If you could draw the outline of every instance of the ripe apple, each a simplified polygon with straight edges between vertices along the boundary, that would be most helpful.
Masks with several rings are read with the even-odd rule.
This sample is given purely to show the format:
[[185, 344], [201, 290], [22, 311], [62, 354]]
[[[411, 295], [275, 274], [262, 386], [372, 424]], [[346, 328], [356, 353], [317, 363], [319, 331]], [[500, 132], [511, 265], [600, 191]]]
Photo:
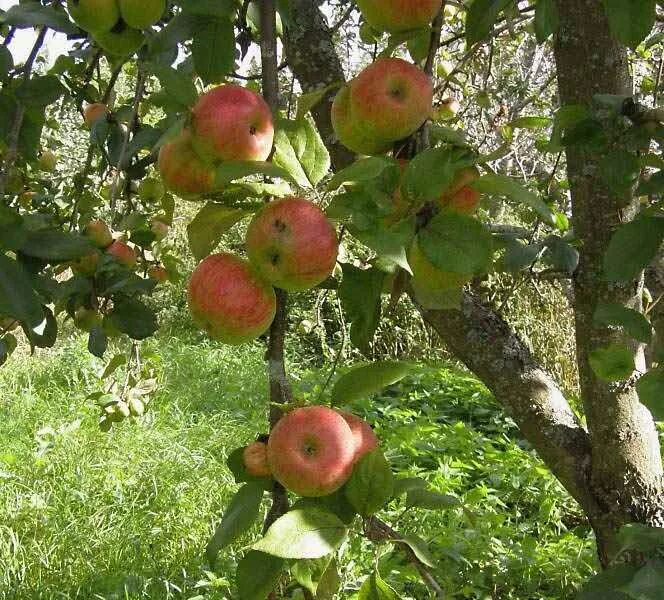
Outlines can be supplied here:
[[267, 444], [258, 441], [250, 444], [243, 449], [243, 462], [246, 469], [249, 474], [255, 477], [270, 477], [271, 473], [267, 457]]
[[118, 0], [119, 9], [123, 20], [131, 27], [137, 29], [144, 29], [153, 25], [159, 21], [166, 8], [166, 0]]
[[108, 108], [106, 104], [102, 103], [92, 103], [87, 105], [84, 109], [83, 113], [85, 125], [89, 128], [98, 120], [104, 117], [108, 114]]
[[168, 282], [169, 276], [167, 270], [163, 267], [158, 265], [154, 265], [148, 268], [147, 273], [148, 277], [160, 283]]
[[416, 131], [431, 114], [433, 93], [431, 79], [421, 70], [414, 65], [398, 58], [380, 58], [366, 68], [350, 82], [348, 91], [338, 101], [335, 132], [339, 138], [346, 137], [352, 144], [354, 135], [359, 136], [361, 142], [367, 135], [377, 148], [389, 147], [392, 143], [407, 137]]
[[77, 25], [86, 31], [97, 33], [111, 30], [117, 23], [120, 17], [120, 12], [116, 0], [68, 0], [67, 4], [68, 12]]
[[71, 267], [74, 272], [85, 276], [90, 276], [95, 274], [99, 259], [99, 253], [96, 251], [87, 255], [86, 255], [71, 263]]
[[160, 150], [158, 160], [158, 167], [165, 185], [174, 192], [182, 196], [195, 195], [210, 192], [214, 189], [215, 175], [214, 168], [200, 158], [191, 145], [191, 135], [187, 129], [174, 140], [163, 145]]
[[271, 110], [261, 96], [250, 90], [239, 85], [227, 84], [212, 89], [200, 97], [192, 109], [192, 121], [193, 145], [198, 155], [207, 160], [254, 160], [261, 161], [267, 159], [272, 147], [274, 132]]
[[355, 440], [353, 433], [345, 419], [332, 409], [324, 406], [311, 406], [296, 409], [281, 418], [270, 435], [268, 443], [268, 461], [274, 478], [290, 491], [305, 497], [317, 497], [329, 495], [342, 486], [351, 475], [355, 457]]
[[38, 163], [39, 168], [44, 171], [51, 172], [54, 170], [57, 162], [57, 157], [52, 151], [48, 150], [43, 150], [39, 158]]
[[320, 283], [330, 275], [336, 262], [338, 244], [335, 229], [320, 208], [309, 201], [301, 198], [291, 197], [274, 201], [268, 204], [255, 215], [248, 228], [246, 236], [246, 249], [250, 261], [264, 278], [275, 286], [290, 291], [299, 291], [309, 289]]
[[479, 178], [480, 174], [476, 167], [468, 167], [459, 170], [456, 174], [449, 188], [440, 197], [439, 202], [442, 208], [448, 208], [466, 214], [473, 214], [476, 210], [480, 201], [480, 192], [469, 186], [475, 179]]
[[416, 238], [411, 247], [408, 256], [408, 261], [413, 274], [411, 285], [416, 299], [425, 309], [433, 309], [450, 308], [457, 305], [460, 292], [464, 285], [472, 279], [472, 274], [466, 274], [443, 271], [434, 266], [421, 250]]
[[160, 241], [164, 239], [168, 233], [169, 227], [166, 223], [158, 219], [153, 219], [151, 226], [151, 231], [154, 235], [156, 240]]
[[101, 220], [94, 220], [87, 224], [84, 230], [84, 234], [99, 248], [105, 248], [112, 244], [113, 240], [112, 234], [107, 224]]
[[436, 120], [450, 120], [456, 117], [460, 109], [460, 103], [455, 99], [451, 98], [447, 98], [442, 100], [440, 104], [436, 106], [435, 111], [435, 116]]
[[442, 0], [357, 0], [357, 4], [365, 20], [375, 29], [392, 33], [402, 32], [427, 27], [435, 17], [442, 5]]
[[331, 114], [331, 118], [333, 129], [338, 140], [345, 146], [358, 154], [371, 155], [383, 154], [390, 150], [392, 143], [377, 141], [373, 135], [362, 128], [361, 124], [352, 118], [350, 108], [350, 86], [346, 84], [336, 95], [332, 105]]
[[130, 269], [135, 268], [137, 261], [136, 252], [124, 242], [116, 239], [106, 250], [107, 253], [114, 258], [121, 264]]
[[350, 413], [338, 411], [347, 423], [352, 431], [355, 442], [355, 456], [354, 461], [356, 462], [365, 454], [378, 447], [378, 439], [370, 425], [364, 420]]
[[163, 197], [165, 193], [165, 189], [163, 183], [158, 179], [150, 177], [142, 180], [139, 185], [137, 191], [140, 198], [147, 203], [160, 201]]
[[143, 34], [139, 31], [129, 27], [121, 20], [109, 31], [99, 32], [94, 32], [92, 35], [96, 43], [105, 51], [112, 56], [123, 57], [128, 57], [132, 55], [143, 45], [145, 38]]
[[208, 256], [196, 267], [189, 282], [188, 291], [188, 303], [194, 321], [213, 338], [228, 344], [238, 344], [254, 339], [266, 331], [274, 319], [276, 308], [276, 300], [274, 289], [257, 275], [248, 261], [227, 253], [221, 253]]

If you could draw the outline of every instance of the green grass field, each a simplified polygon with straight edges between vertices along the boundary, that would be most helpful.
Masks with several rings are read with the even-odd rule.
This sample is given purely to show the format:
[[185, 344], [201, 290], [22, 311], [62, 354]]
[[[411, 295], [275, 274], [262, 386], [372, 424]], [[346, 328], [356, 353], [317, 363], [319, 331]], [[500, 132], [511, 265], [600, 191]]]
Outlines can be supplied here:
[[[266, 389], [260, 345], [229, 348], [207, 342], [197, 335], [182, 334], [145, 343], [155, 351], [161, 383], [146, 416], [102, 434], [97, 427], [98, 408], [85, 396], [98, 388], [102, 362], [89, 357], [82, 338], [74, 338], [38, 358], [14, 358], [0, 370], [0, 599], [97, 598], [101, 599], [234, 598], [234, 566], [249, 538], [222, 554], [214, 575], [205, 563], [204, 550], [208, 537], [236, 487], [224, 461], [229, 451], [252, 440], [264, 426]], [[438, 562], [437, 575], [451, 598], [552, 599], [572, 597], [574, 588], [594, 570], [593, 542], [578, 509], [518, 436], [517, 430], [480, 384], [452, 367], [424, 367], [355, 410], [373, 423], [398, 474], [424, 476], [436, 490], [458, 496], [464, 507], [440, 512], [402, 512], [398, 505], [388, 517], [399, 520], [398, 527], [426, 538]], [[382, 574], [406, 598], [425, 599], [430, 597], [413, 570], [387, 545], [377, 553]], [[373, 559], [369, 547], [358, 554], [362, 559], [343, 562], [344, 589], [339, 598], [353, 598]], [[315, 398], [327, 373], [301, 367], [304, 362], [292, 356], [293, 378], [300, 397]], [[344, 558], [361, 543], [353, 542]]]

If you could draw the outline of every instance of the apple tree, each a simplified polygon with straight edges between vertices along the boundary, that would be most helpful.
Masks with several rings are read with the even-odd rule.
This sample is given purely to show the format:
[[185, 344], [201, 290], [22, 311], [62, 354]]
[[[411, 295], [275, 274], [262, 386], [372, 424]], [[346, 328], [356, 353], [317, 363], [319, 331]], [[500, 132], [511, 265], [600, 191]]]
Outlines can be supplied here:
[[[228, 465], [240, 487], [207, 546], [209, 562], [257, 523], [266, 493], [272, 498], [262, 532], [238, 564], [236, 579], [240, 598], [278, 598], [299, 587], [307, 598], [333, 598], [339, 591], [338, 567], [350, 536], [394, 547], [417, 572], [431, 597], [444, 597], [427, 544], [379, 518], [388, 503], [409, 510], [446, 510], [460, 501], [427, 488], [424, 480], [396, 478], [373, 430], [351, 413], [353, 403], [406, 376], [409, 363], [368, 360], [388, 290], [391, 303], [411, 301], [453, 354], [488, 386], [544, 461], [585, 512], [594, 531], [603, 573], [583, 593], [635, 597], [645, 577], [664, 582], [659, 554], [664, 546], [664, 496], [661, 451], [655, 421], [664, 417], [660, 352], [650, 319], [658, 302], [644, 285], [644, 269], [654, 269], [664, 230], [658, 205], [661, 195], [662, 114], [657, 105], [661, 68], [652, 83], [652, 99], [634, 97], [630, 67], [643, 68], [642, 54], [659, 43], [657, 2], [538, 0], [534, 6], [514, 0], [441, 1], [377, 0], [329, 3], [306, 0], [183, 0], [178, 2], [118, 0], [27, 0], [1, 14], [3, 44], [0, 48], [0, 151], [0, 363], [7, 361], [17, 344], [18, 326], [30, 347], [51, 347], [66, 319], [88, 332], [90, 353], [102, 358], [113, 345], [128, 344], [126, 353], [109, 359], [108, 375], [124, 360], [136, 372], [98, 397], [101, 428], [146, 410], [142, 394], [153, 385], [141, 365], [138, 343], [159, 329], [152, 291], [178, 275], [179, 259], [167, 237], [180, 200], [199, 204], [187, 228], [190, 250], [199, 263], [188, 283], [188, 301], [194, 321], [213, 338], [234, 345], [267, 334], [267, 429], [229, 456]], [[526, 281], [550, 275], [570, 282], [581, 407], [574, 405], [482, 290], [489, 274], [515, 272]], [[289, 297], [321, 286], [336, 292], [350, 327], [350, 343], [368, 359], [336, 379], [316, 405], [305, 406], [293, 396], [284, 359]], [[531, 47], [552, 70], [539, 91], [524, 80], [518, 101], [492, 117], [500, 145], [488, 133], [472, 144], [462, 133], [464, 118], [453, 93], [484, 77], [476, 102], [482, 116], [489, 106], [493, 56], [515, 42]], [[63, 114], [75, 108], [86, 148], [72, 160], [57, 155]], [[359, 598], [398, 598], [376, 568], [359, 590]], [[17, 30], [34, 29], [37, 37], [23, 64], [16, 64], [8, 48]], [[51, 32], [66, 35], [71, 49], [46, 67], [39, 53]], [[216, 251], [225, 233], [246, 221], [245, 256]], [[543, 115], [528, 110], [555, 80], [558, 104]], [[544, 132], [529, 150], [530, 176], [519, 159], [523, 142], [516, 130]], [[518, 216], [518, 225], [503, 226], [496, 218], [503, 203]], [[237, 65], [253, 55], [261, 68], [239, 74]], [[119, 80], [130, 83], [131, 95], [117, 94]], [[504, 159], [514, 155], [521, 177]]]

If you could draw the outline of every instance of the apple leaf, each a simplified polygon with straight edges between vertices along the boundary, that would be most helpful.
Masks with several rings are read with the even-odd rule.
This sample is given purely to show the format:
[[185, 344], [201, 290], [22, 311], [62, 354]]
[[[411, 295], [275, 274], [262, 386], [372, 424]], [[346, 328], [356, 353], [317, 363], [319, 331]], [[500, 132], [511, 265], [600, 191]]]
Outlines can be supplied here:
[[293, 509], [273, 523], [263, 538], [254, 545], [253, 549], [282, 558], [295, 559], [310, 559], [323, 557], [335, 551], [346, 538], [347, 528], [339, 518], [330, 512], [319, 508]]
[[241, 209], [227, 207], [209, 201], [199, 212], [187, 227], [187, 235], [190, 247], [195, 258], [201, 260], [212, 252], [220, 242], [222, 236], [234, 225], [250, 213]]
[[34, 289], [29, 275], [19, 263], [0, 252], [0, 314], [5, 316], [12, 317], [31, 327], [37, 326], [45, 319], [41, 303]]
[[650, 343], [652, 336], [652, 326], [643, 314], [640, 312], [617, 303], [602, 303], [597, 306], [594, 316], [595, 321], [604, 325], [619, 326], [623, 328], [626, 333], [638, 341], [645, 343]]
[[93, 355], [99, 358], [102, 358], [107, 348], [108, 343], [108, 339], [105, 331], [101, 325], [94, 325], [89, 333], [88, 344], [88, 351]]
[[655, 257], [664, 237], [664, 218], [659, 217], [642, 216], [620, 226], [614, 233], [605, 252], [603, 264], [604, 270], [604, 275], [608, 281], [625, 282], [635, 278], [651, 261]]
[[376, 268], [363, 270], [348, 264], [342, 264], [343, 278], [339, 287], [338, 293], [347, 321], [351, 323], [350, 332], [350, 338], [353, 345], [361, 351], [366, 354], [372, 341], [380, 319], [381, 309], [381, 294], [386, 273]]
[[601, 159], [599, 163], [599, 175], [611, 191], [617, 194], [625, 193], [636, 184], [640, 176], [641, 170], [641, 164], [639, 158], [633, 153], [623, 149], [616, 149], [605, 154]]
[[664, 368], [658, 368], [649, 371], [639, 378], [636, 384], [636, 388], [640, 402], [646, 406], [650, 411], [655, 421], [664, 421]]
[[57, 10], [52, 6], [43, 6], [39, 3], [28, 2], [30, 3], [13, 4], [1, 17], [5, 25], [12, 26], [19, 28], [28, 28], [45, 26], [56, 31], [68, 34], [76, 34], [79, 30], [68, 18], [66, 13], [61, 10]]
[[157, 331], [158, 327], [156, 316], [153, 310], [135, 298], [118, 299], [115, 303], [113, 310], [108, 316], [109, 321], [120, 331], [126, 334], [131, 338], [137, 340], [144, 339], [152, 335]]
[[467, 45], [470, 46], [487, 37], [492, 30], [500, 11], [504, 9], [512, 0], [473, 0], [468, 9], [466, 20], [466, 37]]
[[368, 157], [356, 161], [333, 176], [328, 185], [328, 188], [331, 192], [337, 189], [343, 184], [354, 184], [367, 182], [377, 178], [382, 174], [385, 169], [393, 167], [398, 163], [393, 159], [382, 157]]
[[559, 17], [555, 0], [538, 0], [535, 9], [535, 17], [534, 21], [536, 37], [538, 43], [542, 43], [558, 30], [559, 24]]
[[330, 167], [330, 156], [317, 130], [308, 118], [295, 121], [280, 118], [276, 123], [274, 163], [288, 171], [300, 187], [310, 188], [316, 185], [327, 173]]
[[195, 71], [203, 80], [206, 84], [222, 82], [235, 67], [235, 41], [233, 23], [227, 18], [209, 18], [199, 19], [197, 25], [192, 45], [192, 53]]
[[238, 562], [236, 579], [240, 600], [254, 600], [266, 598], [275, 588], [281, 575], [284, 565], [283, 559], [259, 551], [251, 550]]
[[230, 544], [251, 528], [259, 516], [264, 490], [261, 485], [254, 483], [247, 483], [240, 488], [233, 497], [206, 548], [206, 556], [210, 564], [214, 565], [219, 551]]
[[576, 600], [630, 600], [632, 597], [620, 591], [619, 587], [630, 582], [633, 578], [639, 567], [626, 564], [619, 564], [600, 572], [585, 583]]
[[635, 550], [645, 553], [649, 553], [659, 549], [664, 548], [664, 528], [658, 527], [654, 527], [639, 523], [629, 523], [620, 527], [617, 538], [621, 551]]
[[331, 397], [333, 405], [348, 404], [358, 400], [365, 399], [386, 387], [399, 381], [412, 371], [413, 367], [411, 363], [400, 361], [389, 361], [378, 361], [357, 365], [339, 378], [332, 389]]
[[501, 196], [530, 207], [538, 213], [545, 223], [554, 226], [556, 225], [555, 215], [552, 209], [537, 195], [520, 185], [515, 179], [503, 175], [493, 174], [487, 174], [473, 181], [470, 186], [480, 192], [485, 194]]
[[291, 567], [291, 573], [296, 581], [313, 595], [316, 596], [319, 584], [325, 574], [333, 559], [333, 555], [329, 555], [316, 559], [299, 560]]
[[422, 478], [416, 477], [406, 477], [404, 478], [398, 478], [395, 480], [393, 496], [396, 498], [408, 492], [409, 490], [419, 488], [424, 488], [428, 487], [428, 482]]
[[304, 94], [303, 94], [298, 98], [297, 103], [296, 120], [303, 119], [307, 113], [313, 109], [329, 92], [342, 86], [344, 82], [334, 82], [324, 87]]
[[625, 346], [615, 343], [605, 347], [596, 349], [590, 352], [588, 358], [590, 366], [597, 377], [606, 381], [618, 381], [626, 379], [631, 376], [635, 368], [634, 357], [632, 351]]
[[47, 229], [29, 232], [19, 251], [26, 255], [52, 262], [63, 262], [82, 257], [95, 251], [94, 245], [87, 239], [79, 235], [54, 229]]
[[634, 49], [644, 40], [651, 30], [655, 22], [656, 13], [655, 8], [656, 0], [603, 0], [604, 7], [607, 15], [612, 34], [623, 44]]
[[336, 595], [339, 591], [342, 581], [338, 570], [336, 558], [333, 558], [319, 580], [316, 589], [316, 600], [332, 600], [337, 597]]
[[370, 577], [365, 580], [359, 591], [358, 600], [399, 600], [399, 597], [395, 590], [384, 581], [382, 579], [377, 571], [374, 571]]
[[363, 456], [354, 467], [352, 475], [345, 487], [346, 497], [359, 514], [366, 517], [376, 513], [386, 505], [393, 496], [394, 484], [394, 478], [390, 466], [383, 453], [380, 449], [374, 449]]
[[632, 580], [620, 589], [628, 593], [630, 597], [645, 600], [656, 600], [661, 597], [664, 589], [664, 561], [660, 558], [653, 558], [637, 571]]
[[431, 568], [436, 568], [436, 562], [428, 547], [427, 543], [421, 538], [413, 534], [405, 536], [399, 540], [396, 540], [400, 543], [404, 544], [410, 548], [420, 562]]
[[295, 182], [289, 173], [281, 167], [270, 162], [260, 161], [227, 161], [220, 164], [216, 169], [216, 176], [215, 183], [217, 187], [223, 187], [235, 180], [254, 175], [264, 175], [270, 177], [277, 177], [288, 181]]
[[407, 507], [413, 507], [431, 510], [444, 510], [456, 507], [460, 505], [459, 499], [454, 496], [443, 494], [421, 487], [415, 487], [407, 491], [406, 502]]
[[491, 263], [493, 248], [491, 235], [484, 225], [478, 220], [470, 216], [453, 211], [440, 211], [418, 235], [418, 243], [422, 252], [435, 267], [446, 272], [466, 274], [472, 274], [481, 272], [487, 269]]

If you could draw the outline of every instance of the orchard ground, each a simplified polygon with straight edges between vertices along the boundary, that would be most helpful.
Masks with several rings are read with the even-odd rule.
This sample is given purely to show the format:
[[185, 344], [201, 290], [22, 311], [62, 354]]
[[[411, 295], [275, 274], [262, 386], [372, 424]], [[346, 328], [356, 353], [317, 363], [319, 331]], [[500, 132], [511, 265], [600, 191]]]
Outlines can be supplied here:
[[[106, 435], [97, 429], [98, 408], [85, 396], [99, 387], [98, 375], [104, 364], [87, 354], [84, 338], [75, 336], [37, 360], [16, 356], [0, 372], [0, 596], [1, 600], [68, 598], [139, 599], [194, 598], [233, 599], [234, 562], [241, 555], [242, 542], [221, 555], [214, 575], [204, 561], [204, 547], [236, 487], [224, 461], [230, 450], [254, 440], [256, 431], [263, 430], [266, 389], [261, 343], [232, 348], [214, 343], [186, 328], [164, 332], [144, 346], [160, 374], [160, 387], [141, 422], [123, 422]], [[595, 568], [594, 546], [589, 529], [579, 510], [518, 434], [516, 427], [478, 382], [450, 364], [420, 366], [412, 375], [354, 411], [374, 424], [386, 453], [400, 476], [424, 476], [436, 490], [460, 497], [463, 507], [440, 512], [416, 511], [391, 515], [401, 527], [428, 540], [438, 563], [437, 576], [451, 598], [556, 599], [572, 597], [574, 590]], [[385, 545], [380, 552], [381, 572], [405, 600], [430, 598], [414, 571]], [[297, 396], [314, 401], [328, 373], [309, 366], [307, 356], [289, 355]], [[352, 549], [366, 564], [352, 562], [345, 572], [343, 597], [352, 599], [373, 562], [371, 549]]]

